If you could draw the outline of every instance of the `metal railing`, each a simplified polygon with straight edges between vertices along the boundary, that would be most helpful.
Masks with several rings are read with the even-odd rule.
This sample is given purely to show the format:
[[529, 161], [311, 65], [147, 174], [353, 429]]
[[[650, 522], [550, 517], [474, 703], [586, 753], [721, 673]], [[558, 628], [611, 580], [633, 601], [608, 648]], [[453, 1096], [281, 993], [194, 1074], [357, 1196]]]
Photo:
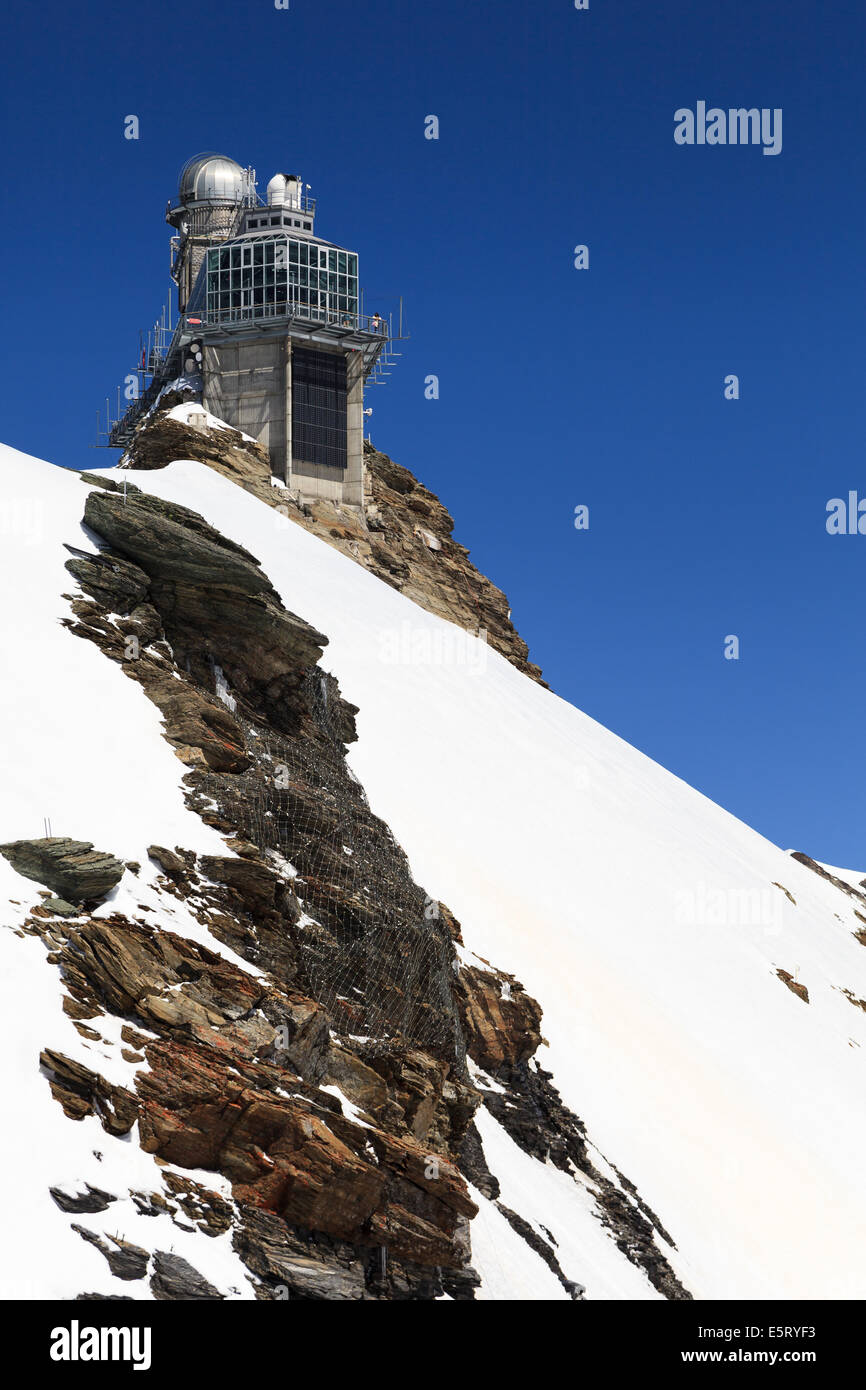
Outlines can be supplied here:
[[245, 305], [215, 310], [202, 309], [184, 320], [191, 331], [199, 327], [206, 330], [210, 326], [223, 326], [227, 324], [287, 319], [297, 319], [366, 334], [378, 335], [387, 340], [394, 338], [391, 321], [377, 314], [369, 315], [304, 304], [288, 298], [270, 303]]
[[[211, 205], [217, 208], [235, 207], [244, 211], [272, 207], [276, 210], [284, 207], [288, 210], [314, 214], [316, 209], [316, 199], [306, 193], [298, 194], [294, 201], [281, 204], [270, 204], [255, 191], [251, 193], [245, 193], [240, 200], [218, 197], [196, 200], [196, 205], [204, 206]], [[191, 205], [182, 201], [176, 196], [166, 202], [166, 214], [177, 212]]]
[[291, 297], [271, 304], [248, 305], [208, 312], [204, 310], [187, 312], [173, 328], [166, 316], [140, 337], [140, 359], [132, 375], [138, 378], [138, 394], [122, 411], [121, 388], [117, 388], [117, 411], [113, 414], [106, 400], [106, 429], [97, 426], [98, 437], [105, 437], [112, 446], [119, 447], [127, 443], [140, 419], [151, 407], [165, 384], [174, 376], [182, 376], [185, 345], [210, 329], [245, 324], [287, 322], [316, 325], [335, 330], [336, 336], [344, 338], [359, 334], [366, 340], [361, 347], [365, 375], [369, 383], [380, 383], [386, 379], [398, 354], [393, 345], [404, 340], [402, 300], [396, 330], [392, 313], [386, 316], [341, 311], [303, 304]]

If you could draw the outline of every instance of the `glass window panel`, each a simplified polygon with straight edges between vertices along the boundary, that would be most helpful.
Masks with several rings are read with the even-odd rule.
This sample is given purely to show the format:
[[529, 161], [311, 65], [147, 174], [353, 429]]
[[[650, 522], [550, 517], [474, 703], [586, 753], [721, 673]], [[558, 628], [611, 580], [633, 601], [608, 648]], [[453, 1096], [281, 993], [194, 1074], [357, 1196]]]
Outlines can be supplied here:
[[342, 355], [322, 353], [298, 348], [292, 352], [292, 451], [295, 460], [342, 469], [346, 467], [347, 380], [345, 359]]

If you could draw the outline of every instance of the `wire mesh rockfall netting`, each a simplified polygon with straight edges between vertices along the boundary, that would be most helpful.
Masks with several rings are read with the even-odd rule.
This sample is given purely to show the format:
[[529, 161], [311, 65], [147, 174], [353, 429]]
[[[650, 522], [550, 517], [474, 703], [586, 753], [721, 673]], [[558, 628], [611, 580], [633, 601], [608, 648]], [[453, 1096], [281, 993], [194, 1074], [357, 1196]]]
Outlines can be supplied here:
[[242, 774], [205, 773], [199, 784], [246, 837], [263, 850], [276, 850], [298, 874], [292, 885], [305, 911], [294, 931], [301, 958], [305, 987], [330, 1013], [338, 1030], [360, 1037], [404, 1040], [449, 1059], [463, 1060], [464, 1048], [452, 990], [454, 951], [440, 908], [413, 881], [406, 858], [387, 826], [372, 813], [363, 789], [346, 765], [336, 683], [316, 669], [307, 677], [305, 688], [310, 717], [298, 734], [290, 737], [241, 718], [253, 765]]

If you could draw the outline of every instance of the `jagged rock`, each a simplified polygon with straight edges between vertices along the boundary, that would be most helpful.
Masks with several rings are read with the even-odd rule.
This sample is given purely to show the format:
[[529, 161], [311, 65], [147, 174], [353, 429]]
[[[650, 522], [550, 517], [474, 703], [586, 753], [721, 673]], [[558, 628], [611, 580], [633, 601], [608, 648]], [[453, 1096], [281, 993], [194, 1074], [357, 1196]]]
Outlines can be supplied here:
[[[147, 1050], [151, 1071], [136, 1078], [144, 1107], [139, 1129], [143, 1147], [176, 1165], [219, 1170], [232, 1181], [236, 1200], [266, 1207], [283, 1216], [291, 1224], [317, 1229], [347, 1240], [358, 1236], [382, 1197], [386, 1176], [341, 1140], [305, 1102], [271, 1094], [246, 1084], [196, 1048], [154, 1044]], [[367, 1132], [359, 1129], [359, 1146], [363, 1149]]]
[[49, 1189], [50, 1194], [55, 1202], [64, 1212], [76, 1214], [89, 1214], [101, 1212], [107, 1209], [110, 1204], [118, 1199], [113, 1195], [94, 1187], [89, 1184], [85, 1184], [85, 1190], [80, 1193], [73, 1195], [56, 1186]]
[[43, 899], [43, 908], [55, 915], [65, 918], [78, 916], [80, 912], [80, 908], [73, 905], [60, 898], [52, 896]]
[[866, 880], [862, 881], [859, 889], [854, 887], [846, 881], [831, 873], [820, 864], [809, 856], [799, 851], [793, 851], [790, 856], [795, 860], [811, 870], [826, 881], [830, 883], [848, 896], [853, 898], [862, 906], [866, 906]]
[[498, 1090], [483, 1090], [484, 1103], [518, 1146], [542, 1163], [551, 1163], [566, 1173], [581, 1172], [589, 1179], [603, 1223], [608, 1227], [620, 1251], [645, 1272], [650, 1282], [666, 1299], [689, 1300], [693, 1296], [684, 1288], [659, 1246], [655, 1233], [674, 1249], [674, 1242], [654, 1212], [645, 1204], [634, 1185], [614, 1168], [619, 1185], [596, 1169], [588, 1154], [585, 1126], [566, 1106], [552, 1083], [551, 1075], [534, 1063], [524, 1061], [512, 1066], [504, 1064], [493, 1074]]
[[277, 999], [271, 997], [263, 1004], [263, 1011], [274, 1030], [273, 1044], [269, 1056], [280, 1065], [289, 1066], [300, 1076], [313, 1085], [319, 1085], [330, 1065], [330, 1019], [325, 1010], [309, 999], [293, 997]]
[[337, 1100], [293, 1086], [289, 1096], [284, 1072], [278, 1093], [265, 1065], [238, 1067], [237, 1052], [224, 1056], [215, 1048], [160, 1042], [147, 1047], [150, 1069], [135, 1078], [142, 1105], [139, 1126], [142, 1147], [174, 1165], [221, 1171], [232, 1183], [235, 1201], [272, 1211], [290, 1225], [357, 1245], [381, 1244], [387, 1231], [394, 1235], [395, 1253], [417, 1265], [454, 1267], [460, 1263], [453, 1242], [460, 1216], [475, 1211], [460, 1175], [444, 1154], [433, 1155], [418, 1145], [357, 1124], [341, 1115]]
[[176, 1209], [174, 1205], [168, 1202], [162, 1194], [157, 1192], [143, 1192], [131, 1190], [129, 1195], [139, 1214], [148, 1217], [156, 1217], [164, 1215], [172, 1216]]
[[110, 854], [94, 850], [92, 842], [79, 842], [62, 836], [29, 840], [21, 840], [0, 845], [0, 851], [16, 870], [26, 878], [45, 884], [58, 897], [70, 903], [98, 900], [106, 895], [120, 880], [124, 872], [124, 865]]
[[794, 976], [789, 972], [781, 968], [777, 968], [776, 973], [777, 977], [786, 985], [788, 989], [804, 1002], [808, 1004], [810, 1002], [808, 990], [806, 986], [796, 980]]
[[240, 1018], [258, 1006], [266, 992], [249, 975], [202, 947], [181, 938], [118, 919], [91, 919], [69, 937], [61, 953], [67, 985], [71, 989], [84, 982], [113, 1012], [123, 1015], [134, 1013], [146, 1021], [184, 1033], [197, 1026], [213, 1029]]
[[117, 626], [125, 637], [136, 637], [141, 649], [162, 640], [163, 632], [159, 613], [151, 603], [139, 603], [127, 616], [117, 619]]
[[178, 1205], [189, 1219], [193, 1226], [210, 1236], [217, 1237], [233, 1226], [233, 1205], [213, 1191], [179, 1173], [168, 1171], [164, 1173], [164, 1181]]
[[542, 1040], [539, 1028], [542, 1016], [541, 1007], [513, 976], [469, 966], [459, 972], [457, 986], [462, 998], [464, 1026], [470, 1055], [485, 1070], [494, 1071], [503, 1064], [513, 1065], [526, 1060], [534, 1054]]
[[396, 584], [402, 592], [425, 608], [474, 632], [485, 630], [487, 642], [531, 678], [541, 681], [540, 669], [528, 660], [528, 649], [510, 622], [510, 609], [505, 595], [470, 563], [468, 550], [453, 539], [453, 519], [437, 497], [419, 482], [412, 473], [367, 443], [365, 447], [366, 485], [369, 524], [376, 527], [376, 556], [371, 567]]
[[211, 856], [202, 856], [198, 862], [200, 873], [232, 888], [246, 911], [255, 914], [271, 914], [276, 913], [293, 923], [300, 915], [300, 908], [294, 895], [284, 880], [265, 864], [247, 859]]
[[146, 600], [149, 588], [148, 576], [137, 566], [121, 556], [107, 552], [92, 555], [67, 545], [66, 549], [72, 553], [73, 558], [66, 562], [66, 569], [76, 578], [82, 589], [108, 611], [124, 615], [131, 613]]
[[231, 427], [216, 429], [200, 429], [170, 416], [167, 410], [162, 410], [149, 417], [136, 432], [122, 461], [126, 467], [143, 470], [161, 469], [176, 459], [198, 459], [212, 465], [242, 486], [257, 482], [262, 489], [272, 490], [270, 461], [267, 449]]
[[498, 1209], [512, 1227], [546, 1264], [558, 1279], [574, 1301], [581, 1300], [586, 1292], [585, 1287], [567, 1279], [563, 1272], [550, 1242], [542, 1237], [527, 1221], [499, 1200], [496, 1204]]
[[113, 1275], [125, 1281], [134, 1281], [145, 1277], [150, 1257], [149, 1252], [135, 1245], [115, 1237], [109, 1237], [113, 1245], [108, 1245], [101, 1237], [85, 1228], [74, 1223], [72, 1227], [85, 1240], [96, 1247], [105, 1258]]
[[[179, 679], [156, 666], [150, 661], [142, 659], [127, 663], [126, 672], [143, 686], [147, 695], [159, 709], [164, 718], [166, 735], [174, 742], [183, 761], [193, 765], [204, 765], [212, 770], [238, 773], [250, 766], [251, 760], [244, 747], [244, 737], [238, 721], [217, 698], [197, 688], [189, 680]], [[195, 750], [200, 756], [193, 756], [191, 750]]]
[[93, 1292], [76, 1294], [73, 1301], [134, 1301], [131, 1296], [127, 1295], [110, 1294], [110, 1295]]
[[458, 1160], [460, 1169], [474, 1186], [484, 1196], [491, 1200], [498, 1198], [500, 1193], [500, 1182], [489, 1169], [477, 1127], [473, 1124], [468, 1129], [459, 1152]]
[[[379, 1130], [369, 1130], [368, 1139], [380, 1162], [393, 1173], [398, 1175], [414, 1188], [426, 1193], [452, 1212], [459, 1215], [471, 1217], [476, 1215], [478, 1208], [468, 1193], [459, 1170], [446, 1156], [430, 1152], [411, 1140], [394, 1136]], [[434, 1208], [427, 1202], [422, 1204], [427, 1215], [432, 1215]], [[416, 1203], [422, 1199], [415, 1196]]]
[[135, 1123], [138, 1113], [138, 1103], [135, 1096], [124, 1088], [112, 1085], [83, 1065], [55, 1051], [47, 1049], [40, 1054], [40, 1063], [48, 1077], [52, 1094], [70, 1119], [80, 1120], [89, 1115], [96, 1115], [107, 1132], [115, 1136], [126, 1135]]
[[327, 1075], [329, 1083], [335, 1084], [353, 1104], [377, 1119], [389, 1102], [389, 1088], [381, 1076], [352, 1053], [338, 1044], [332, 1044], [327, 1055]]
[[154, 1298], [161, 1301], [173, 1300], [188, 1301], [221, 1300], [224, 1296], [215, 1288], [182, 1257], [171, 1253], [156, 1251], [153, 1256], [154, 1268], [150, 1283]]
[[140, 489], [127, 479], [124, 474], [120, 474], [118, 478], [114, 478], [103, 472], [96, 472], [83, 471], [77, 476], [89, 485], [98, 487], [108, 491], [121, 493], [132, 492], [139, 493]]
[[[400, 1032], [406, 1042], [422, 1044], [449, 1058], [457, 1057], [456, 1018], [451, 997], [452, 942], [443, 921], [425, 917], [426, 896], [413, 880], [405, 856], [386, 826], [372, 813], [360, 787], [347, 768], [343, 746], [332, 736], [329, 716], [317, 699], [318, 673], [311, 674], [306, 689], [311, 711], [295, 735], [268, 732], [267, 740], [251, 738], [248, 745], [260, 755], [256, 765], [239, 779], [193, 773], [197, 790], [221, 808], [220, 827], [258, 842], [264, 851], [276, 851], [297, 870], [292, 886], [306, 913], [292, 933], [299, 954], [297, 987], [328, 1009], [336, 1032], [374, 1037]], [[281, 974], [284, 967], [276, 955], [287, 934], [246, 941], [223, 933], [223, 924], [210, 923], [211, 929], [254, 962]], [[278, 784], [272, 772], [281, 766], [286, 774]]]
[[[382, 1127], [397, 1132], [406, 1131], [414, 1140], [430, 1146], [432, 1150], [457, 1152], [481, 1098], [475, 1089], [458, 1078], [449, 1064], [417, 1048], [371, 1042], [364, 1044], [352, 1041], [351, 1048], [369, 1068], [382, 1077], [386, 1084], [388, 1100], [378, 1111], [376, 1117]], [[350, 1099], [356, 1099], [351, 1090], [346, 1091]]]
[[195, 861], [194, 856], [185, 857], [178, 851], [174, 852], [158, 845], [150, 845], [147, 850], [148, 855], [160, 866], [163, 872], [179, 884], [187, 884], [190, 871], [194, 869]]
[[269, 1212], [246, 1206], [243, 1212], [243, 1223], [233, 1236], [233, 1246], [249, 1269], [266, 1285], [271, 1297], [316, 1300], [355, 1301], [366, 1297], [365, 1265], [352, 1247], [328, 1238], [297, 1235], [279, 1218]]
[[96, 490], [87, 495], [84, 520], [114, 548], [145, 571], [150, 581], [149, 600], [158, 612], [170, 644], [201, 674], [215, 663], [220, 665], [234, 692], [286, 728], [295, 727], [305, 708], [299, 692], [308, 669], [316, 664], [328, 639], [285, 608], [255, 558], [241, 547], [227, 540], [190, 510], [140, 493], [125, 497]]
[[128, 496], [97, 490], [87, 494], [84, 512], [85, 523], [118, 547], [118, 551], [148, 576], [149, 588], [155, 580], [195, 586], [216, 578], [225, 587], [251, 596], [266, 593], [274, 597], [275, 591], [253, 555], [243, 547], [227, 538], [189, 508], [134, 490]]

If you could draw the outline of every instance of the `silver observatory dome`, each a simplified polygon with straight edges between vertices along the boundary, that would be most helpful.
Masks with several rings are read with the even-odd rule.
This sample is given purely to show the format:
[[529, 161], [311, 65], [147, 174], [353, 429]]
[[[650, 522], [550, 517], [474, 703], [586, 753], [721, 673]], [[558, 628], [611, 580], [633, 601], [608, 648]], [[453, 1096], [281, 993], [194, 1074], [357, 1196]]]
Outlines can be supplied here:
[[244, 169], [232, 159], [215, 152], [204, 152], [188, 160], [181, 171], [179, 182], [179, 201], [183, 206], [203, 202], [240, 202], [246, 189], [246, 175]]

